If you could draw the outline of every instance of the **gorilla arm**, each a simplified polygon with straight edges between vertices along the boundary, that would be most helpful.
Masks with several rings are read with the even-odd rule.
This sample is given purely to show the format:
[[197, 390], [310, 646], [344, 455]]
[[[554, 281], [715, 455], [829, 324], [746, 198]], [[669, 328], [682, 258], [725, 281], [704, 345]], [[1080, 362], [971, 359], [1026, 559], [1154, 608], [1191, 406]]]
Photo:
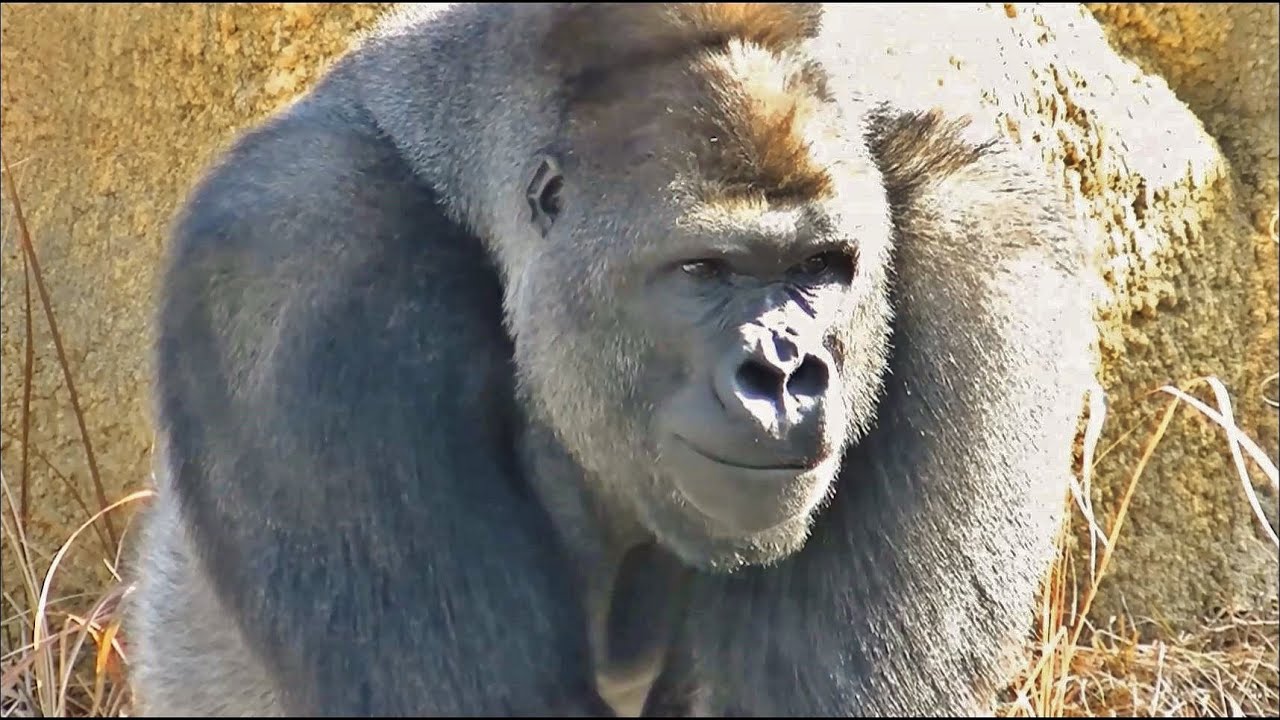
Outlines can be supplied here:
[[209, 580], [270, 673], [288, 715], [607, 715], [592, 687], [584, 628], [571, 579], [549, 520], [520, 479], [512, 439], [519, 421], [512, 396], [511, 348], [502, 328], [500, 286], [478, 242], [443, 216], [430, 189], [417, 182], [388, 143], [359, 111], [328, 105], [323, 84], [315, 94], [241, 139], [195, 190], [180, 220], [163, 286], [158, 348], [158, 402], [177, 494]]
[[963, 145], [950, 127], [929, 114], [882, 117], [872, 146], [883, 172], [895, 222], [893, 353], [875, 428], [847, 453], [834, 498], [815, 521], [812, 535], [799, 554], [773, 568], [747, 570], [731, 577], [700, 575], [685, 638], [697, 680], [664, 678], [677, 692], [704, 691], [712, 712], [751, 715], [964, 715], [990, 712], [988, 703], [1006, 678], [1001, 655], [1030, 629], [1034, 594], [1051, 557], [1053, 534], [1060, 518], [1083, 391], [1092, 378], [1086, 352], [1091, 331], [1070, 209], [1056, 202], [1056, 190], [1034, 180], [1000, 149]]

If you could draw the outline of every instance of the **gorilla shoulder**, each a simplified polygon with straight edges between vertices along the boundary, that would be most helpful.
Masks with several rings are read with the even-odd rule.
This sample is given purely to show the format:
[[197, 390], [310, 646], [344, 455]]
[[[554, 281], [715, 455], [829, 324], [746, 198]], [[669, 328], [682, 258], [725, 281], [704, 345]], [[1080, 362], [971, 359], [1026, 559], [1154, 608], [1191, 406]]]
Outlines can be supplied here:
[[[239, 138], [193, 190], [177, 223], [161, 287], [156, 366], [156, 399], [162, 449], [157, 455], [160, 507], [140, 553], [141, 589], [134, 624], [136, 689], [145, 713], [163, 714], [405, 715], [410, 714], [599, 714], [604, 708], [594, 690], [574, 582], [550, 520], [516, 476], [512, 348], [503, 327], [500, 280], [481, 243], [444, 214], [440, 195], [418, 179], [398, 148], [354, 102], [345, 64], [307, 98]], [[227, 621], [199, 613], [209, 606], [224, 610]], [[236, 683], [247, 675], [259, 678], [252, 689]], [[494, 619], [515, 613], [519, 620], [495, 626]], [[164, 530], [176, 515], [184, 532]]]

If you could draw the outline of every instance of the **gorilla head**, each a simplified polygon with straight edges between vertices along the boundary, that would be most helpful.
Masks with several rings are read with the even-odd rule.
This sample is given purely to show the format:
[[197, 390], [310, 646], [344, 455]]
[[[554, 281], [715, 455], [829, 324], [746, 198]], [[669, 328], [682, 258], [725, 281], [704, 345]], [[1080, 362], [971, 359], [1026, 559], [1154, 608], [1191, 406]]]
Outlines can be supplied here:
[[537, 412], [613, 501], [626, 507], [688, 563], [718, 569], [775, 561], [802, 546], [813, 514], [829, 493], [846, 447], [871, 421], [885, 363], [890, 317], [886, 285], [891, 222], [883, 181], [866, 147], [860, 117], [830, 99], [820, 70], [788, 53], [736, 40], [705, 43], [625, 68], [625, 88], [606, 69], [589, 68], [575, 74], [565, 122], [551, 146], [527, 160], [527, 186], [503, 191], [525, 194], [521, 219], [531, 239], [518, 268], [509, 268], [508, 304], [521, 383]]

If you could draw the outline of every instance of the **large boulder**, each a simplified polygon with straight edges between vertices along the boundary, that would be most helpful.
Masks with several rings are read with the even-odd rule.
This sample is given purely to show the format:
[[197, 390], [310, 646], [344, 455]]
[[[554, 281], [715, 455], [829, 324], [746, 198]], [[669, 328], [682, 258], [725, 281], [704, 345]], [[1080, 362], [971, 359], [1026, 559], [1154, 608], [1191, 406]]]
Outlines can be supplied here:
[[[830, 22], [848, 22], [856, 72], [907, 105], [944, 104], [1014, 138], [1058, 179], [1087, 223], [1085, 238], [1106, 280], [1097, 302], [1107, 417], [1091, 494], [1095, 512], [1106, 522], [1127, 486], [1166, 396], [1149, 394], [1162, 385], [1215, 374], [1233, 391], [1239, 424], [1275, 458], [1278, 418], [1264, 400], [1264, 382], [1277, 368], [1277, 251], [1265, 230], [1276, 205], [1276, 6], [1179, 9], [1096, 7], [1111, 35], [1084, 6], [940, 5], [844, 6]], [[109, 498], [146, 486], [152, 434], [148, 390], [150, 321], [157, 262], [172, 213], [201, 167], [241, 128], [291, 99], [380, 12], [376, 5], [47, 5], [3, 6], [3, 148], [14, 168]], [[1235, 472], [1224, 433], [1192, 411], [1180, 411], [1141, 479], [1093, 617], [1130, 613], [1186, 624], [1219, 606], [1249, 605], [1276, 591], [1276, 555], [1260, 534]], [[63, 475], [94, 505], [85, 456], [46, 325], [37, 308], [31, 438], [32, 536], [49, 553], [84, 516], [58, 475]], [[8, 236], [3, 247], [3, 456], [7, 483], [19, 477], [25, 305], [18, 245]], [[1275, 490], [1263, 482], [1258, 488], [1274, 520]]]
[[[1277, 269], [1278, 186], [1280, 182], [1280, 5], [1273, 3], [1088, 4], [1113, 46], [1146, 72], [1161, 77], [1202, 124], [1222, 155], [1208, 194], [1197, 196], [1197, 214], [1184, 220], [1188, 229], [1163, 275], [1170, 276], [1180, 300], [1176, 309], [1158, 311], [1156, 323], [1141, 328], [1155, 343], [1143, 352], [1127, 351], [1110, 365], [1120, 371], [1111, 385], [1118, 400], [1136, 409], [1142, 392], [1161, 380], [1181, 380], [1200, 374], [1216, 374], [1232, 389], [1239, 422], [1275, 463], [1279, 442], [1275, 404], [1280, 347], [1280, 273]], [[1122, 539], [1115, 573], [1101, 609], [1118, 614], [1126, 598], [1129, 609], [1177, 624], [1190, 613], [1257, 608], [1259, 599], [1276, 596], [1277, 548], [1262, 539], [1247, 507], [1220, 430], [1188, 413], [1159, 451], [1133, 503], [1134, 527]], [[1280, 510], [1276, 488], [1254, 472], [1260, 504], [1273, 530]], [[1102, 470], [1114, 495], [1119, 479], [1109, 477], [1132, 466], [1137, 447], [1136, 439]]]

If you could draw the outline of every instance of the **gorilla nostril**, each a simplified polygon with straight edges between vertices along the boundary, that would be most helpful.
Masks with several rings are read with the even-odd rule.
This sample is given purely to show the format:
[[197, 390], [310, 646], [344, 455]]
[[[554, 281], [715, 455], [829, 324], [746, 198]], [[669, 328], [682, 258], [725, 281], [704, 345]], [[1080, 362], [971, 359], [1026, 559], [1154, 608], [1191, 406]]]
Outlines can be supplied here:
[[774, 350], [780, 362], [785, 364], [791, 362], [798, 354], [798, 350], [794, 344], [788, 339], [784, 337], [774, 337]]
[[739, 393], [749, 399], [765, 400], [771, 402], [778, 402], [783, 383], [783, 376], [779, 371], [759, 361], [753, 360], [747, 360], [738, 369], [735, 377]]
[[829, 372], [826, 364], [814, 356], [809, 354], [788, 380], [787, 389], [790, 394], [799, 397], [816, 397], [824, 394], [828, 386]]

